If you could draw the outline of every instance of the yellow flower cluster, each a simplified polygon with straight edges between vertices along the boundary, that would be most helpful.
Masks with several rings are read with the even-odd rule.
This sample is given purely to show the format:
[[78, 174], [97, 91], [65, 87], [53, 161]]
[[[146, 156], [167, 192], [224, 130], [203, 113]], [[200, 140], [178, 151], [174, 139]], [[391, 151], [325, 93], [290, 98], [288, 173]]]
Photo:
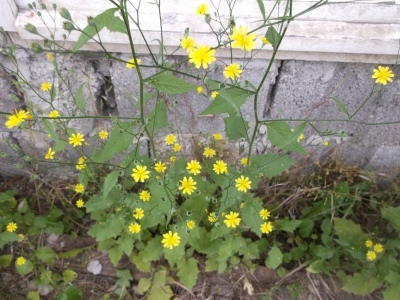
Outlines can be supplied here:
[[29, 120], [33, 118], [32, 117], [29, 112], [21, 109], [19, 111], [15, 110], [15, 115], [12, 111], [10, 116], [8, 116], [8, 119], [5, 123], [6, 127], [10, 129], [13, 127], [16, 127], [21, 123], [27, 119]]
[[366, 247], [368, 248], [372, 248], [371, 250], [367, 251], [366, 255], [367, 259], [367, 260], [371, 261], [375, 260], [377, 256], [376, 253], [380, 253], [384, 251], [382, 244], [378, 244], [380, 243], [373, 245], [375, 244], [371, 241], [373, 240], [367, 240], [365, 243]]

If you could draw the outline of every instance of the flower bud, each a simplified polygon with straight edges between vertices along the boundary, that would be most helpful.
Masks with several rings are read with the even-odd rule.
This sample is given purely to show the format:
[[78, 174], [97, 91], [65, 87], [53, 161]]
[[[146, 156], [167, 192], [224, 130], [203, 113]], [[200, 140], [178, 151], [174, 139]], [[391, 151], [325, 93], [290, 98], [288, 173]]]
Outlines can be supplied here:
[[6, 158], [8, 157], [8, 154], [6, 152], [2, 152], [0, 155], [1, 157]]
[[71, 31], [76, 30], [76, 29], [73, 24], [74, 23], [68, 22], [63, 22], [62, 24], [62, 28], [70, 33]]
[[29, 47], [32, 52], [36, 53], [40, 53], [44, 51], [42, 47], [37, 43], [31, 43]]
[[66, 20], [72, 21], [72, 19], [70, 14], [68, 10], [64, 8], [61, 8], [61, 10], [59, 12], [62, 18], [63, 17], [64, 19], [68, 19]]
[[57, 5], [54, 3], [53, 2], [52, 6], [55, 11], [57, 9]]
[[41, 12], [39, 11], [37, 11], [37, 15], [40, 17], [41, 16]]
[[95, 19], [93, 17], [89, 16], [87, 17], [88, 25], [95, 27], [96, 25]]
[[43, 43], [44, 45], [44, 47], [52, 49], [51, 48], [51, 47], [53, 43], [53, 42], [47, 39], [44, 39]]
[[211, 18], [209, 14], [206, 14], [205, 17], [205, 22], [208, 24], [212, 23], [211, 22]]
[[27, 31], [33, 34], [38, 34], [37, 30], [35, 26], [29, 23], [27, 23], [24, 27], [26, 31]]
[[41, 4], [42, 9], [46, 9], [46, 5], [45, 4]]

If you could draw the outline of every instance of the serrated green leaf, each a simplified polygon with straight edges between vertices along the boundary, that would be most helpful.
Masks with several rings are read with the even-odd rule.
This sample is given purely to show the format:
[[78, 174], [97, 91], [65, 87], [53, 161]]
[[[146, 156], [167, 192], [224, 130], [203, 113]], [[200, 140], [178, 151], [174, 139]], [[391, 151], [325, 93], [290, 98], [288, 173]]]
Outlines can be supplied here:
[[174, 249], [164, 248], [164, 255], [168, 262], [170, 266], [170, 267], [174, 267], [176, 263], [180, 261], [185, 254], [185, 249], [184, 245], [181, 240], [179, 246], [172, 248]]
[[337, 105], [339, 109], [347, 115], [347, 117], [350, 117], [349, 113], [345, 105], [338, 99], [334, 97], [330, 97]]
[[385, 207], [381, 209], [382, 216], [389, 221], [392, 226], [396, 229], [399, 235], [400, 235], [400, 207]]
[[68, 269], [63, 271], [63, 278], [65, 283], [69, 283], [71, 282], [78, 276], [76, 272], [72, 270], [71, 270]]
[[145, 253], [147, 253], [145, 257], [144, 256], [144, 260], [149, 261], [156, 261], [160, 259], [163, 253], [163, 246], [161, 242], [162, 238], [161, 236], [156, 236], [149, 241], [145, 249], [144, 250]]
[[303, 222], [300, 220], [293, 220], [283, 219], [285, 220], [280, 220], [276, 222], [273, 223], [277, 225], [277, 229], [278, 229], [292, 233], [294, 232], [294, 230]]
[[68, 297], [64, 300], [81, 300], [82, 298], [82, 292], [78, 287], [71, 285], [66, 288], [63, 293]]
[[53, 265], [54, 264], [55, 254], [53, 250], [51, 248], [47, 247], [38, 247], [35, 252], [36, 257], [48, 264], [51, 265]]
[[129, 256], [131, 253], [133, 249], [134, 243], [134, 238], [132, 235], [128, 234], [124, 234], [118, 239], [117, 244], [118, 244], [120, 249], [127, 255]]
[[353, 221], [340, 218], [334, 218], [334, 229], [336, 234], [342, 242], [346, 243], [354, 247], [360, 247], [364, 245], [365, 241], [369, 239], [369, 236], [363, 232], [359, 224], [355, 224]]
[[260, 198], [254, 198], [244, 202], [244, 205], [240, 212], [243, 222], [248, 226], [250, 226], [251, 230], [255, 233], [261, 238], [262, 234], [261, 229], [261, 225], [263, 221], [261, 217], [259, 217], [259, 213], [262, 208], [262, 199]]
[[110, 260], [114, 266], [118, 266], [117, 265], [121, 258], [123, 253], [119, 246], [113, 246], [112, 248], [108, 250], [108, 253]]
[[20, 240], [20, 237], [16, 234], [13, 232], [5, 231], [1, 233], [0, 234], [0, 249], [7, 243], [8, 243]]
[[142, 258], [146, 257], [146, 253], [144, 253], [143, 251], [138, 254], [136, 254], [132, 252], [129, 258], [130, 258], [130, 261], [142, 272], [150, 272], [150, 262], [148, 261], [144, 261], [144, 259]]
[[83, 95], [83, 88], [86, 83], [82, 83], [79, 87], [77, 91], [76, 100], [75, 98], [75, 103], [81, 112], [85, 115], [86, 115], [86, 111], [85, 102]]
[[309, 272], [314, 274], [321, 273], [327, 273], [328, 271], [327, 264], [325, 260], [326, 259], [320, 259], [311, 263], [306, 269]]
[[40, 300], [40, 298], [39, 291], [31, 291], [27, 294], [27, 298], [25, 299], [30, 300]]
[[224, 90], [219, 90], [219, 94], [216, 97], [206, 109], [198, 115], [217, 114], [228, 113], [231, 115], [233, 115], [240, 110], [240, 108], [246, 101], [246, 100], [252, 93], [236, 88], [232, 87]]
[[166, 285], [166, 278], [167, 272], [165, 268], [160, 268], [160, 270], [155, 273], [153, 279], [153, 283], [151, 288], [147, 299], [152, 300], [169, 300], [173, 294], [172, 290], [171, 290], [170, 286]]
[[243, 138], [247, 141], [248, 141], [248, 135], [247, 133], [249, 128], [248, 126], [248, 122], [243, 119], [242, 117], [236, 116], [231, 116], [224, 118], [224, 119], [226, 135], [229, 139], [235, 141], [238, 139]]
[[273, 26], [269, 26], [267, 31], [266, 36], [265, 34], [266, 39], [270, 42], [274, 49], [275, 50], [279, 44], [281, 39], [280, 35]]
[[151, 286], [151, 282], [152, 283], [150, 279], [146, 278], [141, 278], [139, 281], [137, 289], [138, 293], [144, 294]]
[[197, 260], [194, 258], [189, 258], [188, 260], [184, 260], [184, 259], [179, 262], [177, 266], [178, 268], [178, 275], [182, 284], [189, 289], [189, 290], [193, 288], [196, 283], [197, 279], [197, 276], [199, 272], [197, 264]]
[[389, 275], [385, 277], [385, 280], [390, 284], [385, 291], [383, 291], [384, 300], [400, 300], [400, 284], [399, 286], [400, 278], [400, 274], [394, 273], [392, 270]]
[[72, 54], [73, 53], [80, 49], [84, 44], [92, 38], [106, 26], [110, 31], [115, 31], [125, 33], [127, 32], [125, 25], [122, 25], [123, 21], [119, 18], [114, 16], [118, 8], [111, 8], [96, 16], [93, 20], [96, 26], [89, 25], [84, 28], [72, 50]]
[[124, 228], [125, 224], [125, 220], [121, 218], [121, 219], [117, 217], [113, 217], [106, 221], [101, 224], [96, 224], [92, 226], [88, 232], [90, 236], [95, 237], [98, 242], [108, 240], [106, 239], [114, 238], [120, 234]]
[[346, 281], [343, 285], [342, 289], [348, 292], [354, 293], [354, 294], [358, 295], [362, 295], [364, 296], [371, 293], [380, 286], [380, 284], [374, 275], [367, 275], [367, 272], [363, 272], [361, 273], [355, 273], [354, 276], [346, 276]]
[[193, 91], [197, 89], [197, 85], [191, 84], [179, 78], [172, 75], [159, 75], [155, 77], [154, 77], [147, 81], [147, 82], [155, 87], [159, 92], [163, 92], [169, 95], [174, 94], [182, 94], [188, 92]]
[[[267, 132], [268, 140], [274, 145], [279, 148], [304, 154], [308, 154], [303, 148], [297, 141], [298, 136], [297, 132], [292, 132], [289, 126], [286, 122], [282, 121], [272, 121], [266, 124], [267, 128]], [[304, 122], [303, 125], [298, 126], [305, 126]]]
[[308, 237], [311, 233], [314, 226], [314, 222], [310, 219], [304, 219], [300, 225], [299, 226], [299, 232], [302, 238], [304, 238]]
[[104, 202], [109, 193], [115, 186], [118, 180], [119, 172], [119, 170], [114, 170], [114, 171], [108, 174], [104, 182], [103, 195], [103, 200]]
[[251, 157], [251, 167], [252, 167], [249, 171], [252, 175], [257, 176], [261, 174], [269, 178], [272, 178], [278, 175], [287, 170], [290, 166], [294, 164], [295, 161], [291, 159], [288, 155], [284, 155], [274, 154], [269, 153], [265, 155], [255, 156]]
[[10, 266], [11, 264], [12, 259], [12, 255], [1, 255], [0, 258], [0, 268], [6, 268]]
[[261, 13], [263, 18], [264, 22], [266, 21], [265, 10], [265, 8], [262, 0], [257, 0], [260, 10]]
[[266, 266], [271, 269], [276, 269], [282, 262], [283, 255], [279, 248], [275, 246], [274, 245], [268, 253], [268, 256], [265, 262]]
[[101, 210], [104, 210], [109, 208], [113, 205], [113, 201], [109, 197], [106, 199], [102, 199], [104, 198], [100, 195], [98, 194], [94, 194], [85, 204], [85, 207], [87, 212], [93, 212]]
[[116, 272], [117, 278], [118, 276], [117, 284], [123, 287], [129, 287], [130, 285], [130, 281], [133, 280], [132, 274], [131, 273], [129, 269], [117, 269]]
[[33, 268], [33, 265], [31, 261], [27, 260], [23, 265], [19, 265], [16, 263], [15, 262], [15, 267], [17, 272], [22, 275], [28, 274], [28, 273], [32, 272]]
[[150, 121], [148, 125], [149, 130], [151, 131], [153, 135], [157, 129], [166, 127], [169, 124], [167, 114], [167, 108], [164, 101], [162, 100], [158, 100], [156, 107], [148, 114], [148, 119], [149, 117]]

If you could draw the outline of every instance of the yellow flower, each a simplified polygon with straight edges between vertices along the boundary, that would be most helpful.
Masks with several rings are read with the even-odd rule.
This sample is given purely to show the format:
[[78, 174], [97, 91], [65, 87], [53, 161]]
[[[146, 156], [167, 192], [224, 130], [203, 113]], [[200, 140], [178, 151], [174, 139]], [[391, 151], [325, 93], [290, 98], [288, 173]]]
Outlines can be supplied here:
[[193, 220], [189, 220], [188, 222], [187, 220], [186, 226], [187, 228], [192, 229], [195, 227], [195, 222]]
[[177, 152], [181, 150], [181, 148], [180, 144], [174, 144], [173, 149], [176, 153]]
[[208, 222], [209, 220], [212, 224], [213, 223], [217, 221], [217, 219], [214, 213], [212, 212], [211, 212], [208, 217]]
[[206, 69], [207, 69], [209, 64], [216, 60], [213, 56], [215, 54], [215, 50], [211, 50], [211, 46], [197, 45], [196, 49], [193, 49], [189, 54], [189, 62], [194, 63], [196, 68], [200, 68], [201, 64], [205, 70]]
[[118, 212], [122, 210], [120, 209], [122, 208], [118, 207], [115, 209], [117, 213]]
[[53, 155], [55, 154], [55, 151], [52, 151], [52, 148], [49, 148], [45, 156], [45, 159], [53, 159]]
[[200, 174], [201, 166], [199, 162], [195, 160], [191, 160], [191, 162], [188, 162], [187, 165], [186, 169], [190, 172], [188, 173], [194, 174], [192, 175]]
[[224, 161], [220, 160], [219, 160], [213, 165], [213, 169], [215, 173], [220, 174], [226, 173], [228, 172], [227, 165]]
[[139, 233], [141, 229], [141, 226], [139, 224], [135, 223], [131, 223], [129, 227], [128, 228], [131, 233]]
[[142, 201], [149, 201], [151, 197], [151, 195], [149, 191], [145, 190], [144, 190], [140, 192], [139, 197]]
[[328, 146], [329, 144], [328, 140], [327, 142], [326, 140], [324, 143], [324, 146]]
[[262, 233], [268, 234], [268, 233], [272, 232], [273, 228], [271, 222], [265, 222], [261, 225], [261, 229], [260, 227]]
[[393, 71], [388, 68], [390, 67], [386, 67], [378, 66], [378, 70], [376, 69], [373, 70], [374, 74], [373, 73], [372, 78], [376, 78], [375, 84], [376, 83], [380, 83], [384, 85], [386, 85], [388, 80], [389, 81], [391, 82], [394, 81], [390, 78], [393, 77], [394, 77]]
[[245, 166], [248, 164], [248, 159], [249, 158], [245, 157], [241, 159], [241, 163], [244, 167]]
[[374, 251], [378, 252], [376, 253], [381, 253], [384, 249], [382, 245], [380, 244], [376, 244], [374, 247]]
[[164, 173], [166, 169], [166, 165], [163, 162], [159, 161], [161, 162], [156, 163], [154, 169], [157, 171], [155, 172]]
[[297, 142], [299, 142], [306, 137], [304, 135], [302, 132], [301, 135], [297, 138]]
[[185, 48], [187, 52], [192, 52], [195, 46], [195, 41], [192, 37], [188, 36], [186, 37], [188, 38], [183, 37], [181, 40], [181, 45], [184, 50]]
[[263, 44], [270, 44], [270, 42], [265, 38], [267, 37], [261, 36], [260, 39], [261, 40]]
[[171, 162], [174, 162], [176, 160], [176, 156], [171, 156], [170, 159]]
[[103, 130], [99, 132], [98, 135], [100, 138], [101, 139], [107, 139], [108, 135], [108, 132], [104, 130]]
[[139, 208], [136, 208], [135, 210], [135, 214], [133, 216], [137, 219], [142, 219], [144, 217], [144, 213], [143, 209]]
[[85, 168], [86, 166], [85, 162], [85, 158], [84, 157], [80, 157], [78, 160], [78, 162], [76, 166], [77, 171], [78, 170], [81, 170]]
[[132, 169], [133, 172], [131, 176], [133, 177], [134, 181], [139, 182], [139, 181], [144, 182], [144, 180], [149, 178], [149, 175], [147, 175], [151, 172], [146, 170], [148, 169], [146, 168], [148, 167], [144, 166], [137, 165], [135, 170], [135, 168]]
[[54, 57], [51, 55], [53, 54], [47, 53], [47, 58], [51, 61], [53, 62], [54, 61]]
[[76, 203], [76, 205], [78, 208], [82, 208], [84, 205], [84, 200], [83, 202], [80, 198]]
[[213, 134], [213, 138], [216, 140], [221, 140], [222, 139], [222, 135], [218, 133], [214, 133], [216, 134]]
[[26, 263], [26, 259], [25, 258], [21, 256], [22, 257], [18, 257], [16, 261], [17, 265], [21, 265], [20, 266], [25, 264]]
[[5, 123], [5, 124], [10, 130], [12, 127], [16, 127], [26, 119], [30, 119], [30, 115], [27, 111], [20, 109], [19, 111], [15, 110], [15, 114], [12, 113], [12, 111], [10, 116], [8, 116], [8, 120]]
[[78, 132], [76, 135], [74, 134], [71, 135], [71, 137], [69, 137], [69, 144], [72, 144], [73, 146], [74, 147], [82, 145], [82, 143], [84, 140], [84, 138], [82, 134]]
[[59, 116], [59, 112], [56, 110], [54, 110], [52, 111], [47, 115], [51, 118], [55, 118]]
[[182, 190], [182, 193], [185, 194], [191, 195], [194, 191], [195, 190], [197, 189], [195, 185], [197, 184], [193, 179], [192, 177], [186, 178], [185, 176], [182, 181], [181, 179], [180, 181], [181, 185], [179, 186], [179, 190]]
[[238, 226], [240, 222], [241, 218], [239, 218], [239, 213], [236, 213], [231, 211], [228, 215], [225, 216], [226, 220], [224, 220], [224, 222], [227, 226], [228, 227], [232, 227], [234, 228]]
[[204, 151], [203, 155], [208, 158], [212, 158], [215, 154], [216, 156], [216, 151], [214, 149], [207, 147], [204, 150]]
[[367, 260], [368, 260], [372, 261], [376, 259], [376, 253], [373, 251], [368, 251], [366, 255], [367, 256]]
[[243, 201], [240, 206], [241, 210], [244, 206], [245, 204]]
[[172, 233], [172, 231], [167, 232], [169, 233], [163, 234], [164, 239], [162, 241], [163, 246], [166, 248], [172, 249], [174, 247], [179, 246], [180, 242], [180, 238], [178, 234], [176, 233]]
[[170, 134], [165, 137], [165, 141], [167, 145], [171, 145], [175, 143], [176, 141], [176, 136], [171, 134]]
[[211, 98], [215, 99], [216, 97], [219, 93], [217, 91], [213, 91], [211, 95]]
[[255, 48], [256, 44], [255, 40], [256, 38], [256, 33], [252, 33], [248, 35], [247, 36], [248, 30], [248, 26], [244, 26], [244, 30], [240, 24], [239, 28], [235, 27], [234, 29], [233, 27], [233, 34], [228, 37], [235, 42], [231, 44], [232, 48], [239, 48], [242, 50], [246, 49], [246, 50], [250, 52], [251, 50]]
[[6, 228], [7, 231], [12, 232], [16, 231], [16, 230], [18, 227], [16, 223], [12, 222], [8, 223], [8, 224]]
[[80, 183], [78, 183], [75, 187], [75, 192], [79, 193], [83, 193], [84, 189], [84, 185]]
[[251, 182], [248, 177], [244, 178], [243, 174], [241, 177], [236, 179], [235, 182], [237, 183], [236, 186], [238, 189], [238, 191], [247, 192], [247, 190], [251, 188]]
[[203, 91], [203, 87], [202, 86], [198, 86], [197, 89], [198, 94], [202, 94]]
[[[125, 67], [130, 69], [135, 68], [136, 68], [136, 65], [134, 61], [134, 58], [133, 58], [129, 60]], [[141, 61], [142, 60], [138, 59], [137, 60], [138, 65], [140, 65]]]
[[209, 6], [208, 4], [199, 4], [201, 5], [197, 6], [196, 10], [196, 14], [201, 15], [203, 15], [207, 13]]
[[371, 240], [367, 240], [365, 243], [366, 247], [370, 248], [373, 247], [373, 242]]
[[50, 82], [45, 82], [41, 85], [41, 89], [44, 91], [47, 91], [51, 89], [52, 85]]
[[19, 234], [18, 235], [22, 241], [25, 237], [24, 234], [21, 233]]
[[241, 73], [244, 71], [240, 70], [240, 66], [237, 64], [231, 64], [227, 66], [226, 66], [223, 73], [226, 78], [231, 78], [231, 80], [234, 80], [236, 76], [237, 77], [239, 78]]
[[261, 218], [266, 220], [267, 219], [269, 218], [270, 214], [270, 212], [266, 209], [262, 209], [259, 214], [260, 214], [260, 216]]

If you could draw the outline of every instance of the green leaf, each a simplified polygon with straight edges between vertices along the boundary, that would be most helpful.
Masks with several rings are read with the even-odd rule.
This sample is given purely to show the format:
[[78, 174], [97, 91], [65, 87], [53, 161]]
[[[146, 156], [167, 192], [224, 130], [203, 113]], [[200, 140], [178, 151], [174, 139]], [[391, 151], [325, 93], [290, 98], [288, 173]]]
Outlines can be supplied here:
[[24, 214], [28, 212], [29, 208], [29, 207], [28, 203], [26, 199], [23, 199], [19, 204], [17, 208], [17, 211], [22, 214]]
[[[308, 154], [303, 148], [297, 141], [297, 139], [300, 134], [297, 134], [297, 132], [292, 132], [289, 126], [286, 122], [282, 121], [272, 121], [266, 124], [267, 128], [267, 132], [268, 138], [272, 144], [279, 148], [304, 154]], [[305, 123], [304, 123], [299, 126], [305, 126]]]
[[109, 137], [104, 147], [104, 149], [96, 151], [94, 155], [90, 158], [95, 162], [102, 163], [114, 157], [114, 155], [122, 151], [126, 151], [131, 144], [132, 146], [133, 138], [132, 132], [133, 122], [120, 122], [111, 132]]
[[83, 31], [79, 37], [77, 42], [72, 49], [72, 54], [78, 50], [88, 41], [92, 38], [106, 26], [110, 31], [115, 31], [123, 33], [127, 33], [125, 25], [122, 25], [123, 21], [118, 17], [113, 16], [118, 9], [119, 8], [111, 8], [96, 16], [93, 21], [97, 26], [93, 26], [89, 25], [84, 28]]
[[33, 268], [33, 266], [32, 262], [27, 260], [23, 265], [19, 265], [16, 263], [15, 262], [15, 267], [17, 272], [22, 275], [28, 274], [28, 273], [32, 272]]
[[79, 87], [77, 91], [76, 100], [75, 98], [76, 102], [75, 103], [81, 112], [85, 115], [86, 115], [86, 111], [85, 102], [83, 95], [83, 86], [87, 83], [82, 83]]
[[131, 253], [133, 249], [134, 243], [134, 238], [132, 235], [128, 234], [124, 234], [117, 240], [117, 244], [118, 244], [120, 249], [127, 255], [129, 256]]
[[400, 235], [400, 206], [395, 208], [393, 207], [385, 207], [381, 209], [381, 212], [384, 218], [388, 220], [392, 226], [396, 229], [399, 235]]
[[144, 259], [143, 258], [147, 256], [145, 252], [143, 251], [138, 254], [135, 254], [133, 251], [130, 256], [130, 261], [142, 272], [150, 272], [150, 262], [148, 261], [144, 261]]
[[154, 133], [157, 129], [166, 127], [169, 124], [167, 114], [167, 108], [164, 101], [162, 100], [157, 100], [157, 102], [156, 107], [148, 114], [148, 118], [152, 121], [150, 121], [148, 126], [150, 131], [154, 134]]
[[30, 300], [40, 300], [40, 298], [39, 291], [31, 291], [27, 294], [27, 298], [25, 299]]
[[66, 269], [68, 270], [63, 271], [63, 278], [65, 283], [69, 283], [71, 282], [78, 276], [76, 272], [72, 270]]
[[273, 223], [276, 224], [277, 229], [278, 229], [291, 233], [295, 232], [293, 231], [303, 222], [300, 220], [293, 220], [283, 219], [285, 220], [280, 220]]
[[106, 239], [114, 238], [120, 234], [124, 228], [125, 224], [125, 220], [121, 219], [117, 217], [113, 217], [101, 224], [96, 224], [92, 226], [88, 232], [90, 236], [95, 237], [98, 242], [108, 240]]
[[270, 42], [274, 49], [275, 50], [279, 44], [281, 39], [281, 37], [280, 35], [273, 26], [270, 26], [267, 31], [266, 36], [265, 34], [266, 39]]
[[254, 198], [244, 202], [244, 206], [241, 210], [241, 215], [244, 222], [247, 226], [250, 226], [251, 230], [255, 233], [261, 238], [262, 234], [261, 229], [261, 225], [263, 221], [260, 216], [259, 218], [259, 213], [262, 208], [262, 199], [260, 198]]
[[59, 253], [57, 255], [58, 258], [74, 258], [80, 253], [83, 251], [88, 250], [92, 248], [92, 246], [82, 248], [74, 249], [67, 251]]
[[51, 265], [53, 265], [54, 264], [55, 254], [53, 250], [51, 248], [47, 247], [38, 247], [35, 252], [36, 257], [48, 264]]
[[283, 172], [287, 170], [290, 166], [294, 164], [295, 161], [291, 159], [288, 155], [284, 155], [274, 154], [269, 153], [265, 155], [256, 156], [252, 156], [250, 164], [251, 166], [250, 172], [255, 176], [259, 176], [261, 174], [269, 178], [272, 178], [279, 175]]
[[1, 233], [0, 234], [0, 249], [7, 243], [16, 241], [20, 240], [20, 237], [16, 234], [13, 232], [5, 231]]
[[77, 287], [72, 285], [70, 286], [69, 286], [64, 290], [63, 294], [66, 295], [67, 298], [65, 298], [63, 299], [70, 300], [81, 300], [82, 298], [82, 291]]
[[174, 94], [182, 94], [188, 92], [193, 91], [197, 89], [197, 85], [191, 84], [179, 78], [172, 75], [159, 75], [157, 76], [152, 78], [147, 81], [147, 82], [155, 87], [159, 92], [163, 92], [169, 95]]
[[257, 0], [260, 10], [261, 13], [263, 17], [264, 22], [266, 21], [265, 10], [265, 8], [262, 0]]
[[121, 258], [123, 253], [119, 246], [114, 246], [110, 249], [109, 249], [108, 253], [110, 260], [114, 266], [118, 266], [117, 265]]
[[271, 269], [275, 269], [282, 263], [282, 259], [283, 255], [279, 248], [275, 246], [274, 245], [268, 253], [268, 256], [265, 262], [266, 266]]
[[134, 279], [133, 278], [129, 269], [117, 269], [116, 272], [117, 278], [118, 276], [117, 284], [121, 286], [123, 288], [129, 287], [130, 285], [130, 281]]
[[311, 233], [314, 226], [314, 222], [310, 219], [304, 219], [300, 225], [299, 226], [299, 232], [302, 238], [304, 238], [308, 237]]
[[253, 93], [236, 88], [232, 87], [227, 89], [219, 90], [219, 94], [204, 111], [198, 115], [217, 114], [228, 113], [232, 115], [240, 110], [240, 108], [246, 101], [246, 99]]
[[345, 105], [338, 99], [334, 97], [329, 97], [333, 100], [334, 100], [337, 105], [339, 109], [347, 115], [347, 117], [350, 117], [349, 113]]
[[12, 255], [1, 255], [0, 258], [0, 268], [6, 268], [10, 266], [11, 264], [12, 259]]
[[197, 260], [194, 258], [189, 258], [188, 260], [184, 260], [184, 259], [179, 262], [177, 266], [178, 268], [178, 275], [182, 284], [190, 290], [195, 286], [197, 279], [198, 274], [199, 272], [197, 264]]
[[399, 285], [400, 279], [400, 274], [394, 273], [392, 270], [389, 275], [385, 277], [385, 280], [389, 282], [389, 287], [384, 291], [383, 292], [384, 300], [400, 300], [400, 283]]
[[360, 273], [355, 273], [354, 276], [346, 276], [345, 278], [346, 282], [344, 282], [342, 289], [348, 292], [354, 293], [355, 294], [364, 296], [371, 293], [380, 286], [380, 284], [374, 275], [367, 275], [367, 272], [364, 272]]
[[151, 286], [151, 280], [147, 278], [141, 278], [139, 281], [137, 289], [137, 292], [142, 294], [146, 292]]
[[231, 116], [224, 118], [224, 119], [226, 134], [226, 136], [231, 140], [236, 140], [241, 138], [245, 138], [246, 141], [248, 141], [248, 136], [247, 132], [249, 128], [248, 126], [248, 122], [243, 119], [242, 117], [236, 116]]
[[354, 247], [360, 247], [364, 245], [365, 241], [369, 239], [369, 236], [362, 231], [360, 225], [354, 223], [353, 221], [340, 218], [334, 218], [334, 229], [336, 234], [339, 238], [342, 243], [350, 245]]
[[147, 261], [156, 261], [160, 259], [163, 253], [163, 246], [161, 242], [162, 238], [161, 236], [156, 236], [149, 241], [146, 247], [143, 251], [144, 253], [145, 251], [146, 255], [143, 259]]
[[104, 182], [103, 196], [103, 200], [104, 202], [109, 193], [115, 186], [118, 180], [119, 172], [119, 170], [114, 170], [114, 171], [107, 175], [107, 176]]
[[167, 259], [170, 266], [170, 267], [174, 267], [175, 264], [180, 261], [185, 254], [185, 249], [184, 245], [181, 240], [179, 246], [172, 248], [174, 249], [164, 248], [164, 255], [166, 259]]
[[325, 259], [320, 259], [311, 263], [306, 269], [309, 272], [314, 274], [319, 273], [326, 273], [329, 271], [327, 267], [327, 263], [326, 263]]
[[98, 194], [94, 194], [85, 204], [85, 207], [87, 212], [94, 212], [100, 210], [104, 210], [109, 208], [113, 205], [113, 201], [108, 197], [107, 199], [102, 199], [104, 198], [100, 195]]
[[68, 144], [68, 142], [63, 140], [60, 140], [54, 130], [53, 126], [47, 119], [43, 119], [43, 122], [46, 129], [51, 138], [54, 140], [55, 144], [53, 151], [57, 152], [60, 151], [64, 150], [65, 148]]
[[[223, 244], [219, 248], [219, 258], [220, 260], [225, 261], [234, 254], [234, 253], [238, 251], [241, 246], [246, 243], [243, 243], [244, 239], [240, 237], [232, 236], [232, 235], [227, 237]], [[225, 226], [225, 223], [224, 225], [221, 226]]]
[[167, 271], [163, 266], [162, 268], [154, 274], [152, 287], [151, 288], [147, 299], [150, 300], [169, 300], [173, 294], [173, 293], [170, 287], [166, 285], [166, 279]]

